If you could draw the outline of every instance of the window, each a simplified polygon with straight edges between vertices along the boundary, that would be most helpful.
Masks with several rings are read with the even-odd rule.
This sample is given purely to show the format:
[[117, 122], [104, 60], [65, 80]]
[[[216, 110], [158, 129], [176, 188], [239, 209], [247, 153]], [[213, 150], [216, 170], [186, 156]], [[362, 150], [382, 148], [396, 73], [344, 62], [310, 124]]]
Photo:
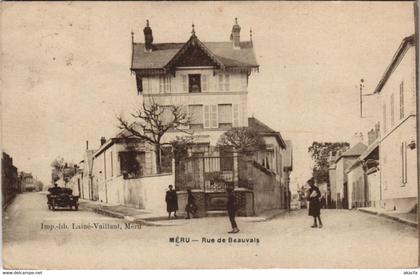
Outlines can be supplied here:
[[199, 129], [203, 128], [203, 105], [189, 105], [189, 114], [191, 118], [190, 128], [193, 129]]
[[213, 128], [217, 128], [218, 126], [218, 120], [217, 105], [211, 105], [210, 112], [210, 127]]
[[230, 90], [230, 78], [229, 74], [219, 74], [218, 79], [219, 92], [220, 91], [226, 91], [226, 92]]
[[390, 107], [391, 123], [391, 128], [393, 127], [395, 122], [394, 111], [395, 107], [394, 109], [394, 94], [392, 93], [390, 97]]
[[387, 120], [386, 113], [386, 104], [383, 104], [383, 131], [384, 135], [385, 135], [387, 131], [387, 127], [386, 118]]
[[217, 111], [218, 111], [217, 105], [205, 105], [204, 108], [204, 128], [218, 128], [218, 115]]
[[159, 111], [160, 115], [159, 117], [163, 124], [168, 124], [173, 120], [172, 107], [173, 106], [160, 106], [158, 107], [162, 110]]
[[137, 178], [143, 176], [143, 172], [145, 161], [145, 154], [144, 152], [132, 151], [127, 151], [123, 152], [119, 152], [120, 162], [120, 166], [121, 174], [123, 175], [124, 179]]
[[201, 75], [199, 74], [190, 74], [188, 75], [189, 93], [200, 93], [201, 91]]
[[403, 80], [400, 84], [400, 119], [403, 119], [404, 117], [404, 84]]
[[169, 76], [160, 76], [159, 79], [159, 92], [162, 93], [170, 93], [171, 87], [171, 77]]
[[232, 126], [232, 105], [230, 104], [219, 104], [218, 107], [218, 113], [219, 119], [218, 117], [219, 128], [231, 128]]
[[400, 151], [401, 161], [401, 185], [404, 186], [407, 182], [407, 146], [406, 142], [402, 142], [401, 145]]
[[204, 128], [210, 128], [210, 107], [209, 105], [205, 105], [204, 108]]

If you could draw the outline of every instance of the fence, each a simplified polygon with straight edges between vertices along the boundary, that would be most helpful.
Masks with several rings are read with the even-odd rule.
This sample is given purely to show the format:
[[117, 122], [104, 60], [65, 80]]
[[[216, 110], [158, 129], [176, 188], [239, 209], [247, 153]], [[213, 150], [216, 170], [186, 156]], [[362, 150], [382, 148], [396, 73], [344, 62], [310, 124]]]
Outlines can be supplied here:
[[177, 190], [198, 189], [207, 192], [224, 192], [227, 185], [234, 186], [235, 171], [236, 171], [234, 163], [236, 162], [237, 157], [231, 156], [224, 157], [216, 156], [194, 156], [192, 157], [186, 158], [180, 161], [176, 165], [176, 184]]

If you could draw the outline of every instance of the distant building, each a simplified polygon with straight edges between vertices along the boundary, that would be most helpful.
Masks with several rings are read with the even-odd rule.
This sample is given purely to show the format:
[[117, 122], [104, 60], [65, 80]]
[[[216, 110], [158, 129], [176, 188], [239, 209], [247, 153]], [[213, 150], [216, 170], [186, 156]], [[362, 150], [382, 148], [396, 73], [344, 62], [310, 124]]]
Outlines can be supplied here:
[[329, 178], [329, 187], [330, 185], [329, 195], [327, 198], [327, 203], [330, 209], [331, 208], [336, 208], [337, 206], [337, 193], [336, 172], [336, 165], [337, 155], [336, 157], [337, 152], [330, 152], [330, 154], [328, 160], [329, 168], [328, 166]]
[[23, 193], [24, 192], [32, 192], [37, 191], [37, 188], [36, 181], [31, 173], [23, 172], [23, 171], [19, 173], [19, 179], [22, 186]]
[[381, 207], [391, 210], [406, 212], [413, 210], [417, 203], [418, 174], [417, 157], [416, 130], [416, 91], [417, 87], [416, 78], [416, 39], [415, 34], [405, 38], [402, 42], [391, 60], [390, 64], [376, 87], [375, 92], [379, 97], [381, 106], [380, 118], [381, 132], [379, 150], [379, 162], [381, 181]]
[[338, 155], [335, 161], [335, 187], [330, 189], [335, 190], [336, 194], [332, 194], [332, 196], [336, 202], [336, 207], [347, 209], [352, 207], [349, 204], [349, 188], [348, 179], [346, 171], [362, 153], [366, 150], [367, 146], [362, 143], [357, 143], [346, 151], [345, 151]]
[[13, 164], [13, 160], [7, 153], [3, 152], [2, 155], [2, 179], [1, 183], [2, 187], [2, 207], [7, 206], [10, 201], [16, 196], [16, 194], [21, 192], [20, 183], [18, 180], [17, 169]]

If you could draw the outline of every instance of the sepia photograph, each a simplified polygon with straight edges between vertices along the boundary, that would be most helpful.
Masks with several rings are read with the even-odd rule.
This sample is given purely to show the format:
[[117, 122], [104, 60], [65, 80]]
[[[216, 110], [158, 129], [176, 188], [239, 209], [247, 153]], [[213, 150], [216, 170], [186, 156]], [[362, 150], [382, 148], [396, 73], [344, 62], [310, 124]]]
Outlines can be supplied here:
[[401, 269], [414, 275], [419, 264], [418, 198], [419, 190], [418, 7], [416, 1], [226, 1], [169, 2], [165, 1], [121, 2], [11, 2], [0, 3], [0, 62], [2, 178], [2, 266], [4, 270], [212, 269]]

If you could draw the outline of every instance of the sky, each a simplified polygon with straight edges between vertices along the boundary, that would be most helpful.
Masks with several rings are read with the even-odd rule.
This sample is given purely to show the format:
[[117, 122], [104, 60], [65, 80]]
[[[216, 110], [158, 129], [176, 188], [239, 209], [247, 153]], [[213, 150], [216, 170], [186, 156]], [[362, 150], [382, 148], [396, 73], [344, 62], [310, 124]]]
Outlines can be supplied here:
[[91, 150], [99, 146], [101, 136], [110, 137], [117, 132], [116, 116], [133, 109], [139, 101], [134, 78], [129, 69], [131, 60], [131, 30], [136, 42], [144, 42], [143, 31], [146, 19], [150, 20], [155, 43], [170, 42], [186, 42], [191, 34], [191, 24], [194, 23], [197, 37], [203, 41], [228, 41], [235, 16], [241, 28], [241, 41], [249, 40], [249, 31], [252, 27], [255, 53], [260, 67], [259, 72], [254, 72], [249, 79], [248, 114], [257, 118], [282, 134], [283, 138], [292, 140], [294, 155], [292, 183], [302, 183], [310, 177], [312, 162], [307, 150], [313, 141], [350, 141], [355, 132], [366, 132], [375, 120], [376, 105], [373, 97], [364, 97], [364, 112], [370, 118], [360, 119], [359, 94], [359, 80], [365, 79], [364, 94], [372, 93], [403, 38], [414, 33], [413, 3], [409, 2], [224, 2], [83, 2], [21, 3], [2, 3], [0, 42], [2, 57], [0, 66], [1, 84], [1, 144], [4, 151], [11, 155], [19, 170], [33, 173], [36, 177], [46, 183], [50, 182], [52, 160], [58, 156], [74, 162], [81, 161], [87, 139]]

